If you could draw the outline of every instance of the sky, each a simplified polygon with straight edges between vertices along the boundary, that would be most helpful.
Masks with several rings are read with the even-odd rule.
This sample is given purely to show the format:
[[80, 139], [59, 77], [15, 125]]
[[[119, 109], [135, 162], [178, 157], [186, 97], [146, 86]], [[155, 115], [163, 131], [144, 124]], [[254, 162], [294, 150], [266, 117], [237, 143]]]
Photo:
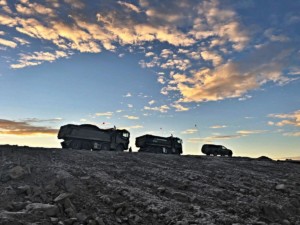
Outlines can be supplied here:
[[184, 154], [200, 155], [202, 145], [207, 143], [220, 144], [232, 149], [235, 156], [259, 157], [263, 155], [274, 158], [291, 158], [300, 156], [300, 14], [300, 0], [238, 0], [180, 0], [128, 0], [124, 1], [98, 0], [0, 0], [0, 144], [11, 144], [59, 148], [61, 140], [57, 140], [57, 132], [63, 124], [93, 124], [103, 128], [115, 127], [129, 130], [131, 134], [130, 145], [136, 152], [135, 137], [146, 134], [181, 137]]

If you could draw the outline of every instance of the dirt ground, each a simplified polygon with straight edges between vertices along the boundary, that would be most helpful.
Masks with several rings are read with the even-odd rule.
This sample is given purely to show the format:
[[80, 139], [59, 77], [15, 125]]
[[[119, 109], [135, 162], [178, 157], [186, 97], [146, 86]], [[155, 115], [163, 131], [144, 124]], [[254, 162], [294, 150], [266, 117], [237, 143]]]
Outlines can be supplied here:
[[1, 146], [0, 151], [0, 225], [42, 224], [75, 225], [83, 224], [94, 225], [111, 225], [130, 224], [152, 225], [229, 224], [235, 225], [248, 224], [296, 224], [300, 225], [300, 164], [288, 162], [282, 162], [235, 157], [180, 156], [144, 153], [138, 153], [50, 149], [9, 146]]

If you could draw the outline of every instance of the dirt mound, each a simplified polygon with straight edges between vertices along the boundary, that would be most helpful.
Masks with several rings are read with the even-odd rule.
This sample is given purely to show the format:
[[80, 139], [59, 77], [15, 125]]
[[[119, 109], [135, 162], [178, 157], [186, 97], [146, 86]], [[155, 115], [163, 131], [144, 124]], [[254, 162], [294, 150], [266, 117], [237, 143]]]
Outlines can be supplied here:
[[41, 224], [76, 225], [85, 224], [90, 225], [151, 224], [155, 225], [166, 224], [184, 225], [199, 224], [300, 224], [300, 165], [284, 162], [251, 160], [240, 158], [193, 156], [181, 156], [140, 153], [106, 152], [93, 152], [89, 151], [14, 147], [7, 146], [0, 149], [0, 224], [18, 225]]

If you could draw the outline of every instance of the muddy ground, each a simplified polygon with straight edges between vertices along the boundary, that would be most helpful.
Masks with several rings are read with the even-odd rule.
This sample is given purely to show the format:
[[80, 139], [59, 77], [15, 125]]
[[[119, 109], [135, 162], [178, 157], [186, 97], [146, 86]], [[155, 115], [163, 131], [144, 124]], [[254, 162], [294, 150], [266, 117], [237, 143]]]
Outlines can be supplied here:
[[180, 156], [144, 153], [110, 152], [32, 148], [12, 146], [1, 146], [0, 151], [0, 225], [43, 224], [75, 225], [84, 224], [93, 225], [148, 224], [158, 225], [169, 224], [183, 225], [194, 224], [255, 224], [259, 225], [268, 224], [300, 224], [300, 164], [235, 157]]

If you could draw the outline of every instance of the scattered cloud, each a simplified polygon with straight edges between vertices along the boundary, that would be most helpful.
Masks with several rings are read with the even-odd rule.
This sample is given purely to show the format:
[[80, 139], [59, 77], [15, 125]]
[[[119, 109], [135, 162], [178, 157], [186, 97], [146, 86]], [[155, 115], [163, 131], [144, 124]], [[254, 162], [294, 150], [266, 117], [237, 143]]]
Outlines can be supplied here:
[[241, 130], [236, 132], [239, 134], [243, 135], [258, 134], [265, 133], [268, 131], [266, 130]]
[[152, 100], [148, 102], [149, 105], [153, 105], [156, 101], [154, 100]]
[[289, 132], [282, 134], [285, 136], [298, 137], [300, 137], [300, 132], [299, 131], [297, 132]]
[[202, 142], [206, 142], [211, 143], [215, 141], [222, 140], [234, 139], [239, 138], [246, 137], [250, 135], [265, 133], [268, 131], [264, 130], [240, 130], [242, 131], [238, 131], [234, 134], [222, 135], [218, 134], [206, 137], [196, 138], [192, 138], [188, 139], [188, 142], [197, 143]]
[[29, 45], [30, 43], [30, 42], [24, 39], [18, 37], [14, 37], [14, 40], [21, 44], [22, 45]]
[[170, 108], [170, 107], [166, 105], [161, 105], [163, 106], [155, 107], [151, 107], [145, 106], [144, 109], [147, 110], [154, 111], [158, 111], [162, 113], [167, 113]]
[[29, 66], [34, 66], [42, 64], [44, 62], [49, 61], [47, 62], [52, 62], [59, 58], [64, 58], [68, 57], [68, 53], [61, 51], [57, 51], [53, 53], [47, 52], [35, 52], [32, 54], [27, 54], [29, 55], [24, 54], [20, 54], [20, 59], [19, 59], [17, 64], [12, 64], [10, 68], [17, 69], [23, 68]]
[[18, 121], [10, 120], [0, 119], [0, 135], [16, 135], [20, 136], [39, 135], [57, 135], [58, 129], [50, 128], [51, 127], [38, 126], [31, 125], [30, 122]]
[[180, 132], [183, 134], [193, 134], [197, 132], [199, 130], [197, 129], [187, 129], [187, 130]]
[[132, 97], [132, 94], [128, 92], [125, 96], [122, 97]]
[[96, 115], [94, 116], [99, 117], [104, 116], [109, 117], [113, 115], [113, 112], [103, 112], [101, 113], [99, 112], [94, 114]]
[[202, 142], [211, 143], [218, 140], [226, 140], [231, 139], [240, 138], [244, 135], [232, 134], [234, 135], [217, 135], [201, 138], [190, 138], [189, 137], [188, 142], [193, 143], [197, 143]]
[[49, 122], [53, 123], [60, 122], [64, 119], [63, 118], [59, 118], [45, 119], [31, 118], [27, 118], [29, 119], [24, 119], [23, 122], [30, 123], [38, 123]]
[[13, 48], [17, 47], [17, 43], [16, 43], [12, 41], [1, 38], [0, 39], [0, 45], [3, 45], [8, 47]]
[[184, 111], [188, 111], [190, 109], [187, 107], [185, 107], [178, 103], [175, 103], [170, 105], [176, 109], [176, 111], [180, 112]]
[[128, 119], [131, 120], [137, 120], [140, 118], [136, 116], [124, 115], [123, 117]]
[[144, 127], [141, 125], [135, 125], [133, 126], [122, 127], [119, 129], [125, 129], [127, 130], [140, 129]]
[[137, 13], [140, 13], [140, 9], [136, 6], [130, 3], [119, 1], [118, 0], [118, 4], [119, 4]]
[[268, 117], [278, 119], [282, 119], [278, 122], [276, 122], [270, 121], [268, 123], [269, 125], [273, 125], [281, 127], [284, 126], [289, 125], [297, 127], [300, 127], [300, 110], [298, 110], [294, 112], [289, 114], [269, 114]]
[[218, 129], [225, 128], [228, 126], [224, 125], [216, 125], [209, 127], [212, 129]]

